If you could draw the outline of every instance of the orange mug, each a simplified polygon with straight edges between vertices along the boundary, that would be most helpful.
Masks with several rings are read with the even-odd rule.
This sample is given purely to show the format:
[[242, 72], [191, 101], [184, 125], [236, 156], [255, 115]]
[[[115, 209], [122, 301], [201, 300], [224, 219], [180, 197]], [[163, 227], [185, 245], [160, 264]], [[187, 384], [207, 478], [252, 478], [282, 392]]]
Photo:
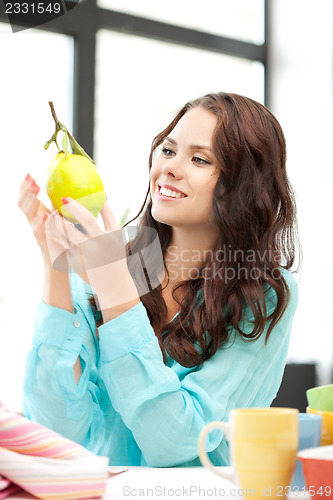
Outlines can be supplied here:
[[314, 414], [322, 416], [322, 427], [321, 442], [321, 446], [333, 445], [333, 412], [323, 411], [312, 409], [314, 408], [307, 407], [306, 412], [310, 414]]

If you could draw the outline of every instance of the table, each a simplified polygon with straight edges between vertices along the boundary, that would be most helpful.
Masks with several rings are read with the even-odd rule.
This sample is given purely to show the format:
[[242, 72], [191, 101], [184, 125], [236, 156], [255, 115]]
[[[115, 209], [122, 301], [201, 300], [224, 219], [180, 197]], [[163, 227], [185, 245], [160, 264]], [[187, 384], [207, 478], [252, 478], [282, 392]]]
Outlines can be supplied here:
[[[167, 468], [129, 467], [127, 471], [111, 478], [108, 484], [105, 500], [121, 500], [139, 498], [150, 500], [154, 500], [166, 498], [200, 500], [207, 499], [233, 499], [237, 500], [242, 498], [242, 492], [238, 492], [238, 488], [230, 482], [217, 476], [203, 467]], [[312, 498], [308, 493], [299, 492], [297, 495], [293, 493], [288, 496], [289, 499], [299, 498], [303, 500]], [[223, 469], [230, 469], [228, 466]]]
[[[127, 469], [122, 467], [111, 467], [110, 469], [115, 472], [126, 469], [125, 471], [112, 477], [108, 481], [107, 490], [103, 500], [125, 500], [142, 499], [146, 500], [177, 499], [203, 500], [207, 499], [218, 500], [240, 500], [244, 497], [238, 494], [238, 488], [228, 481], [217, 476], [203, 467], [171, 468], [129, 467]], [[7, 500], [31, 500], [35, 498], [30, 495], [23, 493], [18, 493], [12, 496]], [[292, 494], [287, 498], [293, 499], [298, 498], [302, 500], [307, 500], [311, 498], [307, 493], [299, 493], [298, 495]]]

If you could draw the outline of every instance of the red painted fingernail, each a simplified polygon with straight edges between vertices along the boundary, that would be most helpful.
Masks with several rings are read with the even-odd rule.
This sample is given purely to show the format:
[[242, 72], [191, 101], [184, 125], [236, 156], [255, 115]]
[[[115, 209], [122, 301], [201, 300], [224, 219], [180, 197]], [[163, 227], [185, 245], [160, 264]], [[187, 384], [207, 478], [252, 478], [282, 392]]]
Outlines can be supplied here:
[[30, 189], [37, 195], [39, 191], [40, 188], [35, 184], [31, 184]]
[[45, 213], [45, 215], [44, 213], [42, 217], [43, 221], [46, 221], [47, 217], [48, 219], [48, 214]]
[[28, 180], [26, 181], [31, 180], [31, 177], [28, 173], [25, 178], [25, 180]]
[[58, 213], [58, 212], [56, 209], [53, 213], [52, 211], [52, 217], [55, 217]]
[[65, 197], [60, 200], [64, 203], [62, 204], [68, 204], [70, 202], [70, 198]]

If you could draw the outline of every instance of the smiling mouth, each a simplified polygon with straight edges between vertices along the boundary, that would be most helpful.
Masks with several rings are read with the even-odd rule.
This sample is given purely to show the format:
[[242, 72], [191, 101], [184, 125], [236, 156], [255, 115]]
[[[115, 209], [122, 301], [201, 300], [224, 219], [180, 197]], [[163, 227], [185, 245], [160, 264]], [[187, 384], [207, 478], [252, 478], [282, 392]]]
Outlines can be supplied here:
[[170, 189], [168, 189], [164, 187], [158, 186], [158, 192], [163, 196], [170, 198], [178, 199], [187, 197], [188, 196], [178, 191], [174, 191]]

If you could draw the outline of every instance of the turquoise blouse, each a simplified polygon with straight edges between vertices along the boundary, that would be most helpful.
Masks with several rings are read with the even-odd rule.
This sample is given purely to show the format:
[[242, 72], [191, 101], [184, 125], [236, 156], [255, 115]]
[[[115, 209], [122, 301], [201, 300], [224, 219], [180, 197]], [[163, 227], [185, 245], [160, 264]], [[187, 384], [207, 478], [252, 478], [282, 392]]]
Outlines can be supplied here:
[[[32, 348], [27, 358], [24, 386], [24, 410], [27, 417], [48, 427], [81, 444], [93, 452], [110, 458], [110, 465], [122, 465], [164, 467], [201, 465], [198, 456], [198, 437], [204, 426], [211, 421], [227, 421], [230, 410], [241, 407], [269, 407], [279, 388], [285, 366], [292, 323], [298, 300], [298, 287], [291, 273], [282, 270], [290, 290], [290, 301], [284, 314], [265, 345], [265, 331], [258, 341], [246, 342], [231, 331], [229, 341], [218, 350], [215, 355], [198, 367], [187, 368], [172, 360], [164, 364], [158, 342], [142, 303], [98, 328], [99, 340], [96, 334], [96, 323], [88, 301], [92, 290], [79, 277], [71, 275], [74, 309], [72, 313], [41, 302], [37, 313]], [[207, 440], [209, 455], [214, 465], [229, 465], [229, 445], [221, 431], [213, 431]], [[268, 314], [274, 309], [276, 302], [275, 290], [267, 289], [266, 302]], [[73, 367], [79, 355], [84, 373], [76, 384]], [[252, 331], [251, 319], [252, 314], [249, 308], [245, 313], [243, 330]]]

